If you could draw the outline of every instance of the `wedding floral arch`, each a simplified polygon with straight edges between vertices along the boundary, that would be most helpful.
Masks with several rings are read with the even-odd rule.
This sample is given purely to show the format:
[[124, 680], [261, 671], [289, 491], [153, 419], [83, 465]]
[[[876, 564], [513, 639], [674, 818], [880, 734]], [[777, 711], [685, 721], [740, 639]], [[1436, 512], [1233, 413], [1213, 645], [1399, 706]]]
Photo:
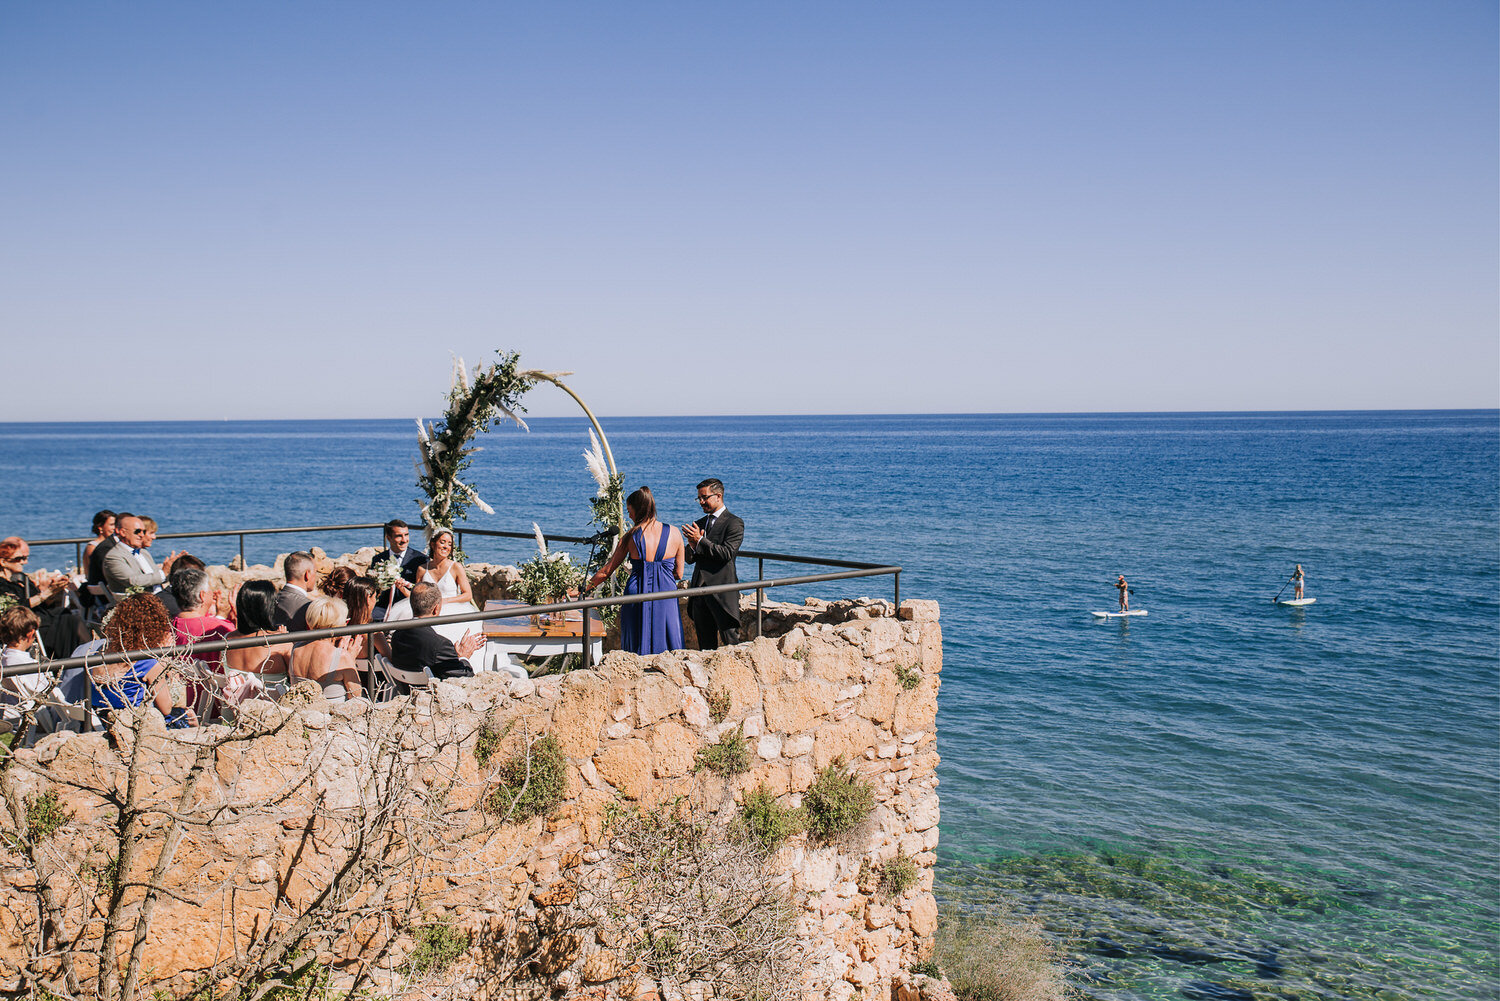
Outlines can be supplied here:
[[447, 409], [439, 420], [425, 424], [417, 419], [420, 458], [416, 464], [419, 486], [426, 498], [417, 500], [428, 532], [454, 527], [472, 504], [488, 515], [495, 512], [461, 476], [471, 462], [471, 456], [483, 447], [470, 444], [476, 436], [490, 429], [495, 420], [508, 417], [524, 430], [530, 430], [521, 416], [525, 411], [521, 398], [539, 382], [549, 382], [566, 392], [582, 408], [592, 427], [590, 450], [583, 455], [600, 490], [592, 502], [592, 520], [602, 528], [610, 525], [624, 532], [622, 482], [602, 427], [586, 403], [561, 379], [573, 373], [519, 369], [519, 353], [499, 351], [495, 363], [476, 367], [471, 377], [462, 358], [455, 358]]

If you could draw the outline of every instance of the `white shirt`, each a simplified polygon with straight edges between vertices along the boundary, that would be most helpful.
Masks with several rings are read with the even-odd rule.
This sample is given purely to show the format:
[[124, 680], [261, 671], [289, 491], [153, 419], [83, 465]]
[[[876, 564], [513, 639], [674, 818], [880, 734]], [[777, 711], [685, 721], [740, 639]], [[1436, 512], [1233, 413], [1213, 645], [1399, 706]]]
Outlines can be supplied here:
[[703, 536], [694, 546], [695, 550], [699, 544], [705, 540], [709, 531], [719, 517], [726, 513], [727, 509], [722, 503], [718, 509], [706, 515], [707, 520], [704, 525], [703, 530]]
[[398, 566], [404, 567], [407, 557], [410, 552], [409, 548], [399, 552], [392, 550], [392, 559], [396, 562]]

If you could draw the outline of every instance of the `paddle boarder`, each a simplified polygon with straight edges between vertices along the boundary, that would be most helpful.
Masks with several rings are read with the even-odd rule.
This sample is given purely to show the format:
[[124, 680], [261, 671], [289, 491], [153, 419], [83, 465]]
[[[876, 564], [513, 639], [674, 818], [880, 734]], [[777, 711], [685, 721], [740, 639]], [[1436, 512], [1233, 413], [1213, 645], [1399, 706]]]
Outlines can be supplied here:
[[1302, 600], [1304, 597], [1304, 587], [1305, 575], [1300, 563], [1295, 565], [1291, 578], [1294, 586], [1294, 600]]
[[1129, 612], [1128, 598], [1129, 590], [1127, 582], [1122, 573], [1118, 577], [1115, 585], [1119, 593], [1119, 609], [1121, 613]]

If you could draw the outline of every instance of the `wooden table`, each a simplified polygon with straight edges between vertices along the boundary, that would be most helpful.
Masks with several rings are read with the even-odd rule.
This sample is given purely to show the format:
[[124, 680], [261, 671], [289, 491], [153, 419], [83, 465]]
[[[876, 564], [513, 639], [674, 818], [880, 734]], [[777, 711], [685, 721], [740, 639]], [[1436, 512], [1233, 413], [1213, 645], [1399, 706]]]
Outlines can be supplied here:
[[[482, 650], [482, 662], [474, 665], [477, 670], [516, 672], [507, 667], [524, 668], [521, 658], [551, 656], [559, 653], [582, 653], [583, 618], [581, 609], [536, 621], [529, 615], [484, 621], [483, 628], [486, 642]], [[594, 664], [601, 658], [605, 628], [598, 615], [590, 612], [590, 644]], [[486, 602], [485, 611], [524, 606], [521, 602], [510, 600], [491, 600]]]

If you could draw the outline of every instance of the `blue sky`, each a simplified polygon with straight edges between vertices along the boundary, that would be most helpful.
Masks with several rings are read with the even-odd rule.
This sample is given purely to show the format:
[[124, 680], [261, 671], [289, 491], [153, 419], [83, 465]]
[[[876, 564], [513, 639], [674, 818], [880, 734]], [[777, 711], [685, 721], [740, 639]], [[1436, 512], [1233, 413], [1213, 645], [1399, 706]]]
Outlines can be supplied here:
[[[536, 367], [576, 370], [573, 385], [603, 414], [1384, 408], [1500, 406], [1496, 5], [1488, 2], [1194, 2], [1128, 3], [7, 3], [0, 7], [0, 311], [9, 373], [0, 419], [408, 416], [439, 411], [453, 351], [476, 363], [495, 348], [515, 348]], [[570, 413], [566, 397], [543, 388], [528, 400], [533, 414]]]

